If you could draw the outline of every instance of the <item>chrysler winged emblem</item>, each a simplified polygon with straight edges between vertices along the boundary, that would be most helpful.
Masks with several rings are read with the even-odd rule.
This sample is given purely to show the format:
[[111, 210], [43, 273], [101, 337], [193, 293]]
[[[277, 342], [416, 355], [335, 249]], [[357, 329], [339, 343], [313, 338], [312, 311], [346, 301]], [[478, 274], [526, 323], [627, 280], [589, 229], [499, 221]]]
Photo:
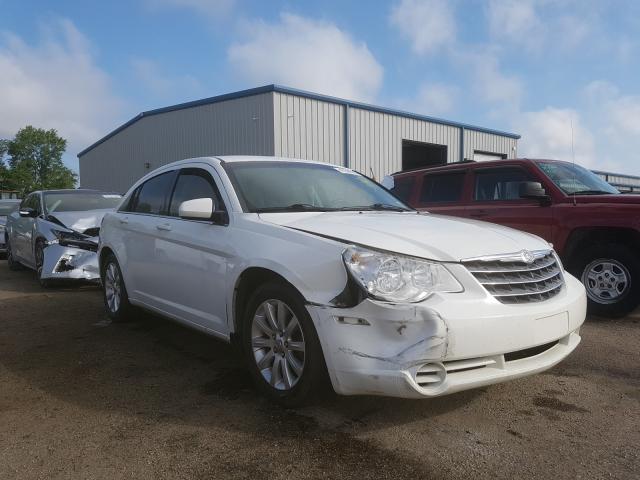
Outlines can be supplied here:
[[533, 253], [528, 250], [522, 250], [520, 253], [522, 259], [525, 263], [530, 264], [534, 262], [535, 261], [535, 257]]

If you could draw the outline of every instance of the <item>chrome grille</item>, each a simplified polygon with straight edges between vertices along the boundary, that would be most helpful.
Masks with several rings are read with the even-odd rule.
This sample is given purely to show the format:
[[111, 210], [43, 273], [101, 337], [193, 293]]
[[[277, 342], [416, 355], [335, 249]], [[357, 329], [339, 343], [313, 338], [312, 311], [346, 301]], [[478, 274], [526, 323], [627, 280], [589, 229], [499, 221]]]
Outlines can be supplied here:
[[544, 251], [530, 252], [524, 251], [516, 254], [470, 259], [462, 262], [469, 271], [489, 293], [502, 303], [509, 304], [527, 303], [543, 301], [553, 297], [559, 293], [564, 283], [562, 271], [553, 251]]

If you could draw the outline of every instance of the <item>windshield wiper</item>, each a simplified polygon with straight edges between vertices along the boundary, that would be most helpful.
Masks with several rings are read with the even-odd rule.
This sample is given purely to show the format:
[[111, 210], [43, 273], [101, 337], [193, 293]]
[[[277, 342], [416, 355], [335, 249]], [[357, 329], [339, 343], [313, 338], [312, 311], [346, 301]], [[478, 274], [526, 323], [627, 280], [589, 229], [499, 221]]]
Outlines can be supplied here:
[[285, 212], [304, 212], [308, 211], [313, 212], [323, 212], [335, 210], [335, 209], [325, 207], [321, 207], [310, 204], [300, 203], [295, 203], [290, 205], [281, 207], [266, 207], [253, 209], [253, 213], [262, 213]]
[[345, 211], [393, 211], [398, 212], [409, 211], [413, 211], [407, 208], [394, 205], [387, 204], [381, 203], [375, 203], [375, 204], [364, 206], [357, 206], [343, 207], [338, 210]]
[[612, 194], [612, 192], [605, 191], [601, 190], [581, 190], [573, 192], [569, 194], [574, 195], [593, 195], [608, 194]]

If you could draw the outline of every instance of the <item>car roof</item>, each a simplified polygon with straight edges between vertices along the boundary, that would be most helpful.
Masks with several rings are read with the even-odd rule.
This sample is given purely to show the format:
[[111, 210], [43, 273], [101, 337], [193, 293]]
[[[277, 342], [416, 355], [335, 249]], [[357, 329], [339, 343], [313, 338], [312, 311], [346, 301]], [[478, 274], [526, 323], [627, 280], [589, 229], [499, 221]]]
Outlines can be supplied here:
[[71, 194], [69, 195], [78, 194], [95, 194], [102, 195], [106, 194], [111, 195], [121, 195], [120, 193], [90, 189], [58, 189], [54, 190], [47, 190], [32, 192], [35, 193], [40, 193], [47, 194], [51, 193], [60, 194]]
[[497, 166], [506, 164], [543, 162], [556, 163], [571, 163], [565, 161], [550, 159], [548, 159], [516, 158], [518, 159], [505, 159], [485, 161], [476, 161], [468, 160], [460, 162], [456, 162], [430, 167], [417, 168], [412, 170], [400, 171], [392, 174], [392, 176], [397, 177], [409, 176], [429, 172], [451, 171], [454, 170], [470, 168], [481, 168]]
[[195, 162], [203, 162], [213, 164], [237, 163], [248, 162], [273, 162], [298, 163], [313, 164], [330, 167], [335, 167], [341, 165], [335, 165], [325, 162], [316, 161], [293, 158], [280, 157], [274, 156], [262, 156], [240, 155], [226, 155], [222, 156], [211, 156], [197, 157], [175, 161], [158, 168], [158, 170], [163, 169], [166, 167], [178, 166]]

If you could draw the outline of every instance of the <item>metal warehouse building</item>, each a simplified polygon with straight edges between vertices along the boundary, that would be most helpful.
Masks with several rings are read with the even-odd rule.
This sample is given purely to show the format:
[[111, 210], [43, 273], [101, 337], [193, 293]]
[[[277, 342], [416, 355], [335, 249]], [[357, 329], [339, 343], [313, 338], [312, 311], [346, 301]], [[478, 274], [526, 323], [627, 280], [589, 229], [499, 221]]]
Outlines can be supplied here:
[[402, 170], [469, 159], [515, 158], [519, 135], [378, 107], [275, 85], [269, 85], [141, 113], [83, 151], [79, 155], [81, 187], [124, 192], [138, 179], [151, 170], [176, 160], [207, 155], [262, 155], [300, 158], [347, 166], [379, 180], [385, 175]]

